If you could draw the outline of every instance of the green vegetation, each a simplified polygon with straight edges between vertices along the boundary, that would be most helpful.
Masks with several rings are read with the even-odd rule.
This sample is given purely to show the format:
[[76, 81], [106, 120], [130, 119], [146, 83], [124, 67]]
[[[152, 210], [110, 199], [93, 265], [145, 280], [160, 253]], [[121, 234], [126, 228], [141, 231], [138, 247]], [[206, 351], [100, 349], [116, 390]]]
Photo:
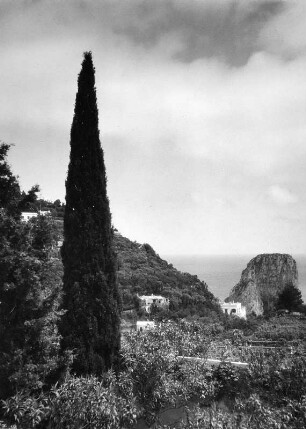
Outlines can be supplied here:
[[116, 251], [118, 255], [118, 280], [121, 293], [124, 310], [138, 310], [138, 317], [142, 315], [137, 306], [137, 294], [141, 295], [160, 294], [170, 299], [170, 304], [169, 311], [163, 310], [157, 310], [154, 316], [158, 320], [167, 319], [179, 319], [187, 317], [218, 319], [221, 311], [217, 300], [209, 290], [207, 284], [199, 280], [197, 276], [179, 272], [170, 264], [160, 258], [155, 252], [149, 244], [141, 244], [133, 242], [119, 234], [115, 234], [114, 241]]
[[58, 221], [63, 220], [64, 216], [65, 208], [65, 204], [63, 203], [58, 199], [52, 202], [41, 198], [40, 198], [35, 201], [35, 202], [33, 206], [33, 210], [37, 212], [42, 211], [49, 212], [50, 216], [51, 216], [56, 220]]
[[62, 346], [63, 350], [71, 350], [75, 354], [72, 366], [73, 371], [79, 375], [88, 374], [99, 374], [114, 365], [118, 355], [120, 344], [120, 303], [116, 275], [116, 259], [112, 242], [111, 218], [106, 190], [106, 176], [102, 150], [99, 137], [98, 118], [94, 70], [91, 53], [86, 51], [78, 79], [78, 91], [76, 97], [74, 116], [71, 131], [71, 149], [66, 188], [66, 205], [64, 219], [64, 241], [62, 249], [62, 257], [64, 269], [63, 284], [64, 295], [63, 304], [65, 311], [61, 324]]
[[11, 146], [3, 143], [0, 146], [0, 208], [4, 208], [9, 214], [16, 213], [18, 205], [21, 196], [19, 184], [17, 178], [13, 174], [9, 165], [7, 162], [7, 155], [10, 147]]
[[[122, 360], [121, 369], [116, 375], [112, 370], [101, 377], [81, 377], [67, 376], [60, 386], [55, 386], [50, 392], [29, 398], [19, 394], [5, 402], [5, 408], [10, 416], [16, 415], [17, 428], [32, 427], [45, 427], [78, 429], [82, 427], [99, 428], [133, 428], [139, 419], [150, 424], [156, 422], [158, 428], [164, 428], [163, 415], [173, 407], [186, 407], [187, 412], [183, 413], [179, 427], [193, 429], [202, 427], [219, 428], [305, 428], [306, 362], [305, 354], [297, 347], [290, 351], [285, 349], [279, 350], [271, 349], [251, 348], [245, 356], [249, 365], [246, 370], [241, 370], [230, 365], [224, 361], [218, 366], [209, 366], [205, 360], [216, 338], [222, 339], [225, 330], [217, 335], [213, 327], [202, 323], [181, 321], [163, 323], [157, 329], [144, 333], [134, 332], [124, 335], [121, 352]], [[237, 335], [233, 332], [229, 339], [229, 348], [237, 348]], [[182, 356], [202, 356], [202, 361], [185, 361]]]
[[291, 312], [292, 311], [298, 311], [296, 312], [303, 310], [303, 303], [301, 291], [291, 283], [288, 283], [278, 297], [278, 300], [276, 304], [276, 308], [281, 309], [285, 309]]
[[20, 221], [20, 207], [27, 202], [31, 202], [36, 196], [32, 188], [28, 194], [21, 194], [17, 179], [13, 176], [6, 161], [6, 157], [9, 146], [1, 145], [1, 152], [2, 156], [0, 164], [0, 185], [4, 193], [1, 201], [0, 220], [0, 343], [1, 347], [0, 360], [0, 398], [5, 398], [17, 390], [25, 389], [29, 392], [35, 392], [51, 382], [53, 373], [59, 364], [58, 355], [60, 338], [58, 332], [57, 324], [61, 314], [59, 310], [61, 295], [61, 288], [62, 266], [59, 260], [53, 257], [55, 252], [55, 245], [58, 238], [51, 219], [40, 216], [26, 223]]

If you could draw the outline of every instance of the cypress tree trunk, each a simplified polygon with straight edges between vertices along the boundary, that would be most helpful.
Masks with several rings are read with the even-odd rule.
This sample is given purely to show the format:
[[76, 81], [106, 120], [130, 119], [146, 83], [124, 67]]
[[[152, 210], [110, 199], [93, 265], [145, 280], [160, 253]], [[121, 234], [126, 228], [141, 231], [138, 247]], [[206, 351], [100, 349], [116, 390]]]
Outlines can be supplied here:
[[66, 312], [61, 324], [62, 350], [73, 349], [76, 356], [72, 368], [76, 374], [99, 374], [112, 366], [116, 361], [120, 345], [120, 303], [116, 275], [116, 258], [113, 248], [113, 238], [111, 224], [111, 217], [106, 189], [106, 177], [103, 154], [99, 138], [97, 102], [96, 98], [94, 69], [91, 52], [86, 52], [78, 79], [78, 89], [71, 132], [71, 149], [66, 188], [66, 205], [64, 221], [64, 240], [62, 251], [64, 270], [64, 308]]

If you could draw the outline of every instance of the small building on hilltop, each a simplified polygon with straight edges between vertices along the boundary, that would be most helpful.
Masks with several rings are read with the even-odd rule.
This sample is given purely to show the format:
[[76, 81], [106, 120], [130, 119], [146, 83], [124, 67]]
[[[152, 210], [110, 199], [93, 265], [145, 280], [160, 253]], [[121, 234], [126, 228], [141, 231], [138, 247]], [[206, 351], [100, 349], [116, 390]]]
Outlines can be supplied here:
[[145, 295], [141, 296], [137, 296], [141, 301], [141, 307], [143, 307], [146, 311], [146, 312], [150, 313], [152, 304], [153, 305], [157, 305], [155, 306], [160, 307], [169, 308], [169, 299], [165, 297], [158, 295]]
[[226, 314], [233, 315], [237, 316], [241, 318], [246, 318], [246, 307], [241, 305], [241, 302], [225, 302], [221, 304], [222, 311]]

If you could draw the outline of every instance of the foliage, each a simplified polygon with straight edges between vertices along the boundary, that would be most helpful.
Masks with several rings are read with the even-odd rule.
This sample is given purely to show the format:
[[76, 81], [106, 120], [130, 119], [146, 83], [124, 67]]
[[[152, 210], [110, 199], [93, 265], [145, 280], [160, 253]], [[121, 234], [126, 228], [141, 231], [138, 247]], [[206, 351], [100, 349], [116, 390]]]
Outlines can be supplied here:
[[[209, 407], [197, 407], [186, 410], [186, 416], [183, 422], [182, 420], [177, 427], [181, 429], [200, 429], [204, 428], [217, 429], [289, 429], [301, 429], [305, 427], [306, 420], [305, 405], [305, 399], [302, 404], [290, 403], [285, 404], [282, 409], [272, 407], [268, 404], [262, 401], [258, 395], [252, 394], [248, 399], [236, 401], [234, 409], [230, 410], [215, 403]], [[172, 429], [173, 425], [169, 426], [158, 424], [155, 429]]]
[[120, 387], [120, 380], [118, 383], [113, 373], [108, 373], [107, 382], [101, 381], [94, 377], [82, 378], [73, 378], [69, 379], [61, 386], [52, 392], [55, 396], [51, 403], [50, 421], [54, 429], [61, 428], [77, 429], [84, 426], [87, 426], [94, 429], [99, 428], [115, 429], [119, 427], [125, 428], [130, 427], [135, 423], [137, 415], [137, 411], [134, 398], [131, 393], [125, 392], [127, 396], [121, 396], [118, 391]]
[[[161, 294], [170, 299], [170, 309], [157, 309], [154, 318], [160, 321], [169, 319], [178, 320], [184, 318], [206, 318], [210, 323], [212, 319], [216, 321], [223, 317], [222, 313], [216, 299], [208, 289], [206, 283], [199, 280], [196, 276], [180, 272], [158, 256], [151, 246], [147, 244], [143, 245], [133, 242], [119, 234], [115, 234], [113, 238], [113, 243], [115, 252], [118, 258], [117, 275], [119, 288], [122, 301], [123, 312], [122, 316], [126, 319], [129, 319], [130, 311], [135, 309], [135, 317], [139, 319], [148, 317], [148, 314], [141, 308], [139, 299], [136, 295], [157, 294]], [[57, 223], [59, 235], [63, 235], [63, 228], [60, 220], [58, 218]]]
[[7, 414], [12, 417], [17, 424], [17, 428], [34, 428], [43, 422], [51, 427], [55, 429], [78, 429], [82, 427], [89, 427], [93, 429], [107, 429], [128, 428], [135, 424], [138, 413], [133, 395], [126, 388], [123, 395], [122, 382], [122, 377], [117, 380], [113, 372], [108, 372], [102, 381], [93, 376], [87, 377], [70, 377], [63, 383], [59, 386], [54, 386], [50, 393], [36, 397], [30, 397], [24, 394], [18, 394], [5, 402], [5, 409]]
[[[59, 385], [54, 386], [50, 393], [31, 397], [21, 394], [5, 402], [6, 410], [13, 420], [19, 419], [18, 428], [33, 427], [39, 428], [41, 423], [56, 429], [64, 427], [75, 429], [80, 427], [133, 428], [138, 418], [144, 418], [148, 424], [155, 422], [155, 427], [166, 427], [157, 424], [160, 417], [169, 407], [185, 406], [190, 407], [185, 417], [176, 427], [193, 429], [201, 427], [254, 429], [261, 428], [305, 428], [306, 392], [305, 356], [297, 348], [293, 354], [284, 349], [283, 351], [250, 349], [246, 357], [250, 367], [243, 371], [224, 362], [218, 366], [209, 366], [205, 360], [209, 346], [214, 339], [212, 333], [212, 329], [198, 322], [182, 321], [178, 323], [170, 322], [164, 323], [152, 330], [144, 332], [133, 332], [124, 336], [121, 349], [122, 359], [121, 371], [116, 374], [110, 371], [101, 377], [81, 377], [69, 376]], [[181, 355], [198, 356], [203, 360], [185, 360]], [[228, 340], [228, 346], [236, 346]]]
[[3, 401], [3, 406], [5, 413], [10, 417], [11, 421], [15, 422], [18, 428], [34, 428], [38, 426], [44, 420], [45, 420], [50, 413], [50, 408], [48, 399], [44, 393], [37, 396], [31, 395], [27, 392], [23, 391], [19, 391], [13, 396], [9, 398], [5, 401]]
[[[57, 366], [58, 359], [59, 339], [57, 323], [61, 315], [59, 311], [61, 292], [61, 265], [58, 260], [52, 257], [56, 246], [57, 236], [52, 220], [40, 216], [27, 223], [21, 222], [18, 212], [19, 205], [23, 198], [20, 194], [17, 180], [6, 169], [6, 174], [9, 179], [8, 185], [13, 189], [7, 189], [5, 200], [2, 201], [3, 206], [0, 212], [0, 342], [1, 346], [0, 359], [0, 397], [5, 398], [16, 390], [24, 388], [30, 391], [41, 389]], [[5, 146], [1, 154], [6, 154], [9, 147]]]
[[168, 319], [180, 319], [188, 317], [208, 317], [215, 320], [219, 318], [221, 314], [221, 310], [217, 301], [213, 294], [209, 291], [206, 283], [199, 280], [196, 276], [180, 272], [157, 255], [155, 251], [147, 244], [142, 245], [136, 242], [133, 242], [119, 234], [115, 234], [114, 241], [116, 251], [118, 255], [118, 277], [119, 287], [122, 295], [123, 307], [124, 311], [131, 308], [135, 305], [135, 294], [141, 295], [160, 294], [170, 299], [170, 305], [169, 312], [163, 309], [156, 311], [155, 318], [159, 320]]
[[11, 393], [15, 388], [40, 389], [56, 366], [59, 346], [59, 336], [57, 328], [57, 323], [61, 314], [59, 310], [61, 290], [61, 266], [56, 259], [51, 258], [54, 240], [51, 220], [41, 217], [34, 219], [27, 223], [20, 222], [2, 212], [0, 216], [0, 232], [1, 236], [0, 259], [0, 299], [1, 303], [0, 322], [0, 341], [1, 345], [0, 364], [0, 374], [1, 396], [4, 397]]
[[249, 358], [249, 377], [251, 381], [251, 387], [261, 392], [263, 396], [273, 400], [278, 406], [283, 398], [299, 401], [306, 395], [306, 358], [302, 351], [297, 349], [292, 355], [287, 352], [278, 349], [269, 351], [261, 350], [251, 352]]
[[285, 315], [285, 316], [272, 317], [267, 320], [262, 320], [258, 323], [256, 331], [252, 334], [254, 339], [263, 339], [282, 342], [285, 343], [291, 341], [296, 341], [300, 342], [305, 341], [305, 321], [289, 316]]
[[37, 194], [39, 191], [39, 187], [38, 185], [34, 185], [28, 192], [29, 193], [22, 192], [18, 207], [20, 211], [26, 211], [35, 212], [37, 211], [36, 206], [37, 198], [38, 200]]
[[36, 200], [35, 205], [36, 211], [40, 210], [49, 212], [52, 217], [58, 220], [63, 220], [64, 216], [65, 206], [64, 202], [63, 204], [58, 198], [54, 201], [49, 201], [42, 198], [40, 198]]
[[[166, 323], [156, 329], [143, 334], [133, 333], [126, 336], [122, 351], [134, 389], [134, 394], [147, 412], [151, 411], [155, 412], [178, 403], [185, 404], [195, 400], [202, 407], [209, 407], [199, 410], [200, 421], [193, 419], [194, 426], [185, 426], [190, 428], [203, 427], [211, 421], [212, 427], [231, 427], [268, 428], [287, 427], [284, 423], [290, 421], [291, 427], [304, 427], [298, 423], [303, 421], [303, 411], [305, 409], [306, 375], [305, 355], [296, 348], [293, 354], [286, 350], [250, 350], [244, 356], [250, 364], [246, 371], [225, 363], [215, 367], [208, 367], [205, 361], [210, 344], [214, 341], [208, 328], [196, 323], [182, 322], [178, 324]], [[179, 358], [181, 354], [204, 357], [204, 361], [185, 361]], [[221, 401], [227, 402], [227, 412], [213, 407]]]
[[9, 212], [11, 214], [15, 212], [17, 207], [18, 202], [20, 198], [20, 189], [19, 185], [18, 180], [13, 174], [9, 165], [7, 161], [7, 157], [10, 145], [1, 142], [0, 147], [0, 208], [6, 208]]
[[260, 317], [255, 317], [251, 315], [248, 316], [247, 319], [241, 318], [237, 316], [233, 315], [223, 314], [221, 319], [223, 323], [225, 330], [231, 332], [234, 330], [238, 330], [240, 331], [246, 336], [250, 335], [256, 331], [261, 323]]
[[120, 345], [120, 303], [116, 277], [117, 264], [112, 242], [111, 218], [106, 190], [106, 178], [103, 154], [99, 139], [97, 102], [96, 97], [94, 69], [91, 53], [86, 51], [78, 79], [78, 89], [71, 132], [71, 146], [70, 161], [66, 186], [66, 204], [64, 222], [64, 241], [62, 249], [62, 255], [64, 270], [64, 299], [63, 306], [66, 311], [61, 324], [62, 344], [63, 350], [74, 350], [75, 356], [73, 371], [78, 374], [99, 374], [116, 363]]
[[279, 295], [278, 300], [276, 304], [276, 308], [279, 309], [286, 309], [290, 311], [298, 311], [300, 310], [303, 303], [301, 291], [291, 283], [288, 283], [283, 290]]
[[216, 386], [215, 392], [215, 396], [216, 400], [224, 398], [231, 399], [248, 393], [249, 388], [248, 384], [249, 382], [248, 375], [245, 371], [231, 365], [227, 363], [221, 363], [220, 365], [215, 367], [212, 372], [212, 377], [215, 382]]
[[[148, 421], [152, 420], [158, 411], [165, 406], [174, 406], [178, 402], [185, 402], [196, 395], [204, 401], [214, 396], [214, 380], [208, 378], [205, 358], [210, 340], [204, 326], [196, 323], [182, 321], [178, 324], [171, 322], [161, 324], [158, 328], [142, 333], [136, 332], [125, 335], [122, 345], [122, 351], [124, 367], [133, 389], [134, 394], [144, 411], [144, 415]], [[196, 356], [203, 357], [203, 362], [185, 362], [182, 356]]]

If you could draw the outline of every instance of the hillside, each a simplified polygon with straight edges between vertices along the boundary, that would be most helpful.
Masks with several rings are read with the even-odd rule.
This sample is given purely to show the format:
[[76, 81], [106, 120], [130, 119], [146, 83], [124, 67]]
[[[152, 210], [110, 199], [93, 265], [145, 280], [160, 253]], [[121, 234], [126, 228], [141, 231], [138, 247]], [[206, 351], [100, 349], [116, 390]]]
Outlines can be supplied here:
[[[118, 275], [119, 289], [121, 293], [123, 310], [131, 310], [139, 307], [139, 301], [136, 295], [160, 294], [169, 298], [170, 302], [169, 312], [165, 316], [169, 318], [181, 318], [196, 315], [200, 317], [210, 317], [214, 318], [221, 310], [217, 300], [209, 290], [206, 283], [199, 280], [197, 276], [180, 272], [157, 254], [149, 244], [141, 244], [132, 241], [118, 233], [114, 233], [114, 249], [117, 254], [118, 264]], [[54, 227], [60, 239], [63, 240], [63, 221], [58, 218], [54, 220]]]
[[176, 269], [166, 261], [160, 258], [149, 244], [140, 244], [132, 241], [124, 237], [119, 234], [115, 234], [114, 240], [115, 248], [118, 258], [118, 275], [119, 287], [122, 295], [123, 307], [124, 310], [134, 308], [137, 303], [137, 294], [142, 295], [147, 294], [160, 294], [170, 299], [170, 308], [169, 317], [186, 317], [192, 315], [206, 316], [213, 317], [214, 313], [221, 310], [216, 299], [208, 289], [207, 284], [199, 280], [197, 276], [181, 272]]

